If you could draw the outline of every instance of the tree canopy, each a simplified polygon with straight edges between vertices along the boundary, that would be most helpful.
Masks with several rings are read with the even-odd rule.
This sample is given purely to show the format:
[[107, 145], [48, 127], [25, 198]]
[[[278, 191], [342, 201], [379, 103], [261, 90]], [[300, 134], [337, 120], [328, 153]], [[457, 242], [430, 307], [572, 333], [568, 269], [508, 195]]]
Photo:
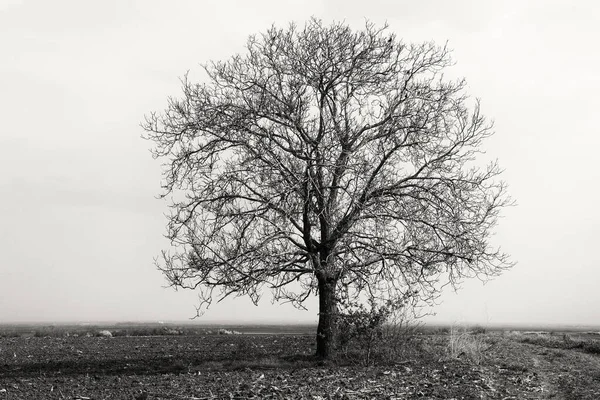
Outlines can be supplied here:
[[380, 300], [414, 299], [431, 300], [439, 293], [440, 283], [456, 284], [468, 276], [490, 277], [513, 265], [506, 254], [488, 243], [502, 209], [511, 203], [496, 162], [483, 166], [475, 160], [483, 142], [494, 130], [481, 113], [479, 101], [467, 97], [464, 80], [446, 80], [442, 71], [453, 63], [448, 48], [431, 43], [405, 44], [385, 27], [368, 24], [357, 32], [341, 22], [327, 25], [313, 18], [302, 28], [292, 25], [249, 37], [245, 54], [204, 65], [205, 83], [194, 83], [182, 78], [183, 97], [169, 99], [165, 112], [149, 114], [143, 124], [147, 138], [154, 142], [153, 156], [164, 160], [162, 197], [171, 198], [167, 235], [173, 246], [156, 261], [172, 285], [197, 289], [204, 303], [231, 295], [247, 295], [256, 303], [265, 289], [270, 289], [277, 300], [290, 301], [299, 307], [311, 295], [319, 295], [318, 354], [327, 357], [335, 334], [335, 307], [365, 295]]

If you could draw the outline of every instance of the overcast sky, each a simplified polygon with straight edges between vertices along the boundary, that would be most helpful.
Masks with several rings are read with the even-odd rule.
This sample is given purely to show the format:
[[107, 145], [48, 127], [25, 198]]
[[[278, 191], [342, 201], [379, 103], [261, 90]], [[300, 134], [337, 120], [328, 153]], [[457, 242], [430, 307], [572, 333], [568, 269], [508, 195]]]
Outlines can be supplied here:
[[[139, 320], [184, 320], [194, 315], [195, 293], [162, 288], [166, 282], [153, 265], [153, 257], [168, 245], [164, 238], [166, 204], [154, 198], [160, 191], [160, 164], [149, 156], [150, 143], [140, 139], [143, 114], [164, 109], [168, 95], [178, 96], [182, 74], [200, 72], [199, 62], [223, 59], [243, 50], [248, 34], [263, 32], [274, 23], [283, 27], [292, 21], [302, 24], [313, 15], [327, 22], [344, 20], [355, 28], [363, 27], [365, 17], [378, 24], [388, 21], [391, 30], [408, 42], [449, 42], [456, 64], [449, 73], [467, 77], [469, 94], [481, 98], [483, 112], [495, 121], [496, 135], [486, 143], [487, 157], [500, 160], [511, 195], [519, 204], [505, 212], [493, 240], [519, 263], [515, 268], [485, 285], [478, 281], [466, 282], [460, 292], [445, 291], [432, 322], [464, 323], [600, 324], [600, 230], [598, 150], [600, 146], [598, 119], [600, 84], [598, 41], [600, 37], [600, 3], [593, 1], [344, 1], [252, 1], [0, 0], [0, 322], [29, 321]], [[271, 304], [268, 293], [258, 309], [243, 297], [214, 306], [204, 315], [204, 320], [316, 322], [316, 301], [311, 301], [308, 312]]]

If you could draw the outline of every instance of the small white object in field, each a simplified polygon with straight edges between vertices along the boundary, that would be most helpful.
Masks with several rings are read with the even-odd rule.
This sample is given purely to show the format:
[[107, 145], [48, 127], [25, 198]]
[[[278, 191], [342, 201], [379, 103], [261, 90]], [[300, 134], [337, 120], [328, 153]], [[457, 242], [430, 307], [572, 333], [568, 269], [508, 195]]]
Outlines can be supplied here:
[[229, 330], [222, 328], [218, 330], [218, 334], [231, 335], [238, 335], [242, 334], [241, 332], [233, 330]]
[[111, 337], [113, 336], [111, 332], [107, 330], [103, 330], [98, 332], [98, 335], [102, 337]]

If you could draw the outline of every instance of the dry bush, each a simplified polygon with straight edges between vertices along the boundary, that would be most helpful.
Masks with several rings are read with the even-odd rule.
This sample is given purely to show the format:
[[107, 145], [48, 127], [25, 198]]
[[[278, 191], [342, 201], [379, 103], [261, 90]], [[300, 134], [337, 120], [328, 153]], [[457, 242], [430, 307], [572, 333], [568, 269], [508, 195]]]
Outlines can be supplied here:
[[338, 350], [345, 359], [357, 362], [361, 362], [368, 366], [371, 362], [373, 352], [377, 352], [383, 339], [383, 326], [391, 312], [384, 306], [378, 308], [372, 304], [369, 309], [362, 304], [358, 304], [342, 312], [338, 315], [337, 324], [338, 334], [336, 346]]
[[421, 325], [415, 322], [410, 308], [405, 301], [395, 303], [389, 302], [382, 306], [378, 306], [372, 300], [367, 308], [362, 304], [354, 305], [338, 315], [338, 336], [336, 346], [338, 353], [338, 359], [342, 358], [344, 360], [365, 365], [390, 363], [406, 356], [411, 351], [409, 342], [413, 339]]
[[582, 341], [580, 347], [584, 352], [591, 354], [600, 354], [600, 343], [596, 340], [585, 340], [587, 341]]
[[448, 342], [448, 349], [449, 355], [453, 358], [465, 358], [477, 365], [481, 364], [485, 357], [484, 354], [488, 347], [482, 335], [478, 334], [473, 334], [467, 331], [467, 329], [463, 328], [452, 327], [450, 331]]

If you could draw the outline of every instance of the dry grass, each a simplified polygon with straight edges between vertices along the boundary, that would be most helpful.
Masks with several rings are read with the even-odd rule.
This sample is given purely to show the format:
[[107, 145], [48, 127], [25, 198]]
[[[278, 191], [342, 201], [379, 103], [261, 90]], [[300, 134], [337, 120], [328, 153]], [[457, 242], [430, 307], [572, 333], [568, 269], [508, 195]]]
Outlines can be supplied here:
[[535, 334], [523, 335], [520, 338], [520, 342], [532, 344], [548, 348], [571, 350], [574, 349], [582, 351], [589, 354], [600, 354], [600, 341], [593, 339], [575, 339], [570, 335], [565, 333], [561, 335], [555, 335], [547, 333], [544, 334], [540, 333], [533, 333]]
[[479, 366], [484, 360], [485, 356], [484, 354], [488, 347], [487, 343], [484, 340], [484, 336], [476, 333], [469, 332], [466, 328], [452, 327], [449, 332], [448, 345], [448, 352], [451, 358], [465, 358]]

